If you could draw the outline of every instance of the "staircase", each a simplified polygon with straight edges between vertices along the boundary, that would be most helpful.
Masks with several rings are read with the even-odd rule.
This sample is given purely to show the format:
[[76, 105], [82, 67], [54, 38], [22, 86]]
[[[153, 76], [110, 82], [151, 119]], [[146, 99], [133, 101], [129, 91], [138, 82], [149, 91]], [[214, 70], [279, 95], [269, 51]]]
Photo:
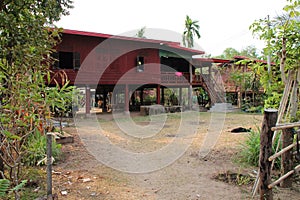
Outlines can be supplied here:
[[202, 74], [202, 77], [204, 81], [204, 86], [207, 88], [205, 88], [208, 92], [211, 100], [211, 104], [213, 105], [217, 103], [222, 103], [226, 102], [225, 94], [225, 90], [223, 86], [223, 84], [220, 80], [219, 82], [217, 81], [211, 76], [207, 74]]

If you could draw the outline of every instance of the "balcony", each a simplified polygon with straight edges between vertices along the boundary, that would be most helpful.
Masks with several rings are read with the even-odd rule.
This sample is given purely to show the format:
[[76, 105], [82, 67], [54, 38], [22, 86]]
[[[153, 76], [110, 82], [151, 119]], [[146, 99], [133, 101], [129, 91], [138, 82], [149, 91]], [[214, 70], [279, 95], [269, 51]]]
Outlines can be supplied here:
[[[176, 73], [172, 72], [162, 72], [161, 75], [161, 83], [166, 84], [189, 84], [190, 80], [190, 74], [188, 73], [182, 73], [182, 75], [176, 75]], [[192, 77], [192, 84], [202, 84], [204, 82], [203, 78], [200, 74], [198, 75], [193, 74]]]

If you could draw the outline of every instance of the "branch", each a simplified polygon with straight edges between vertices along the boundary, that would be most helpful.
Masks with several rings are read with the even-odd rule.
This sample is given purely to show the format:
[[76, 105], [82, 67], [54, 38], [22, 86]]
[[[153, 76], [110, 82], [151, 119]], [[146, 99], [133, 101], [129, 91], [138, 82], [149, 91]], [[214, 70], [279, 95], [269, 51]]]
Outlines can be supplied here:
[[282, 39], [282, 50], [280, 58], [280, 64], [281, 78], [284, 84], [286, 84], [285, 68], [286, 54], [286, 42], [287, 40], [284, 36]]

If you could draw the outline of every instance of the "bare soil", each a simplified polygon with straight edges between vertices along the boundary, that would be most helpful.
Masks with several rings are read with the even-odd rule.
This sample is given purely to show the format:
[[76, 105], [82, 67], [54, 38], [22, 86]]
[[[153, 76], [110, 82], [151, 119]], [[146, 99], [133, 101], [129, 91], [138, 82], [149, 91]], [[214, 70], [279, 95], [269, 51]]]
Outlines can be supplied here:
[[[201, 113], [197, 133], [193, 139], [192, 143], [182, 156], [170, 165], [154, 172], [139, 174], [122, 172], [104, 165], [93, 157], [86, 149], [79, 136], [77, 131], [89, 131], [90, 127], [81, 127], [77, 129], [74, 127], [68, 127], [64, 130], [74, 136], [74, 143], [62, 145], [63, 154], [62, 158], [54, 167], [53, 181], [54, 193], [58, 194], [59, 199], [68, 199], [72, 200], [89, 199], [100, 199], [115, 200], [119, 199], [138, 200], [142, 199], [149, 200], [175, 200], [220, 199], [251, 199], [251, 191], [253, 184], [253, 170], [257, 170], [257, 168], [243, 166], [235, 161], [240, 148], [240, 144], [246, 139], [248, 133], [231, 133], [230, 130], [239, 127], [250, 128], [254, 129], [261, 126], [262, 115], [235, 113], [227, 113], [225, 124], [216, 145], [210, 153], [205, 158], [199, 158], [198, 152], [205, 136], [210, 122], [210, 113]], [[99, 123], [112, 143], [122, 148], [126, 148], [131, 151], [135, 151], [139, 150], [146, 151], [160, 148], [171, 141], [179, 120], [175, 114], [170, 114], [171, 118], [165, 125], [165, 132], [158, 134], [152, 138], [143, 140], [142, 142], [124, 135], [115, 124], [111, 114], [98, 114]], [[274, 192], [274, 199], [300, 199], [299, 184], [295, 184], [295, 188], [290, 189], [275, 188]], [[141, 125], [147, 125], [147, 119], [134, 114], [133, 119], [137, 119], [137, 123]], [[260, 198], [255, 196], [254, 199]]]

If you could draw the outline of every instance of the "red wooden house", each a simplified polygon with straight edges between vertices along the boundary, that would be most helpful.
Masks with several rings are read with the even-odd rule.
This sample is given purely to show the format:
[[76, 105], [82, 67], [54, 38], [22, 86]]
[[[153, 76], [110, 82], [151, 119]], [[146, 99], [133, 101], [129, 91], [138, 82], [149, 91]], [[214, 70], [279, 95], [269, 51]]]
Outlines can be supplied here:
[[[213, 101], [217, 101], [217, 96], [213, 95], [214, 91], [209, 91], [206, 80], [200, 75], [195, 73], [195, 69], [210, 66], [212, 62], [222, 62], [221, 60], [199, 59], [192, 59], [194, 55], [205, 54], [201, 51], [182, 47], [179, 43], [175, 42], [110, 35], [106, 34], [69, 30], [64, 29], [61, 37], [62, 41], [57, 47], [57, 51], [56, 56], [58, 60], [52, 68], [52, 72], [65, 71], [72, 85], [85, 88], [85, 111], [88, 115], [92, 106], [100, 101], [104, 111], [106, 110], [108, 104], [121, 108], [127, 112], [136, 105], [144, 105], [144, 91], [148, 88], [155, 88], [156, 94], [156, 104], [165, 104], [164, 93], [164, 88], [178, 88], [179, 94], [179, 104], [182, 105], [182, 100], [184, 95], [181, 90], [185, 89], [189, 91], [187, 96], [191, 96], [193, 87], [202, 87], [207, 90]], [[189, 106], [191, 103], [190, 98], [187, 97]], [[139, 97], [139, 104], [134, 100]]]

